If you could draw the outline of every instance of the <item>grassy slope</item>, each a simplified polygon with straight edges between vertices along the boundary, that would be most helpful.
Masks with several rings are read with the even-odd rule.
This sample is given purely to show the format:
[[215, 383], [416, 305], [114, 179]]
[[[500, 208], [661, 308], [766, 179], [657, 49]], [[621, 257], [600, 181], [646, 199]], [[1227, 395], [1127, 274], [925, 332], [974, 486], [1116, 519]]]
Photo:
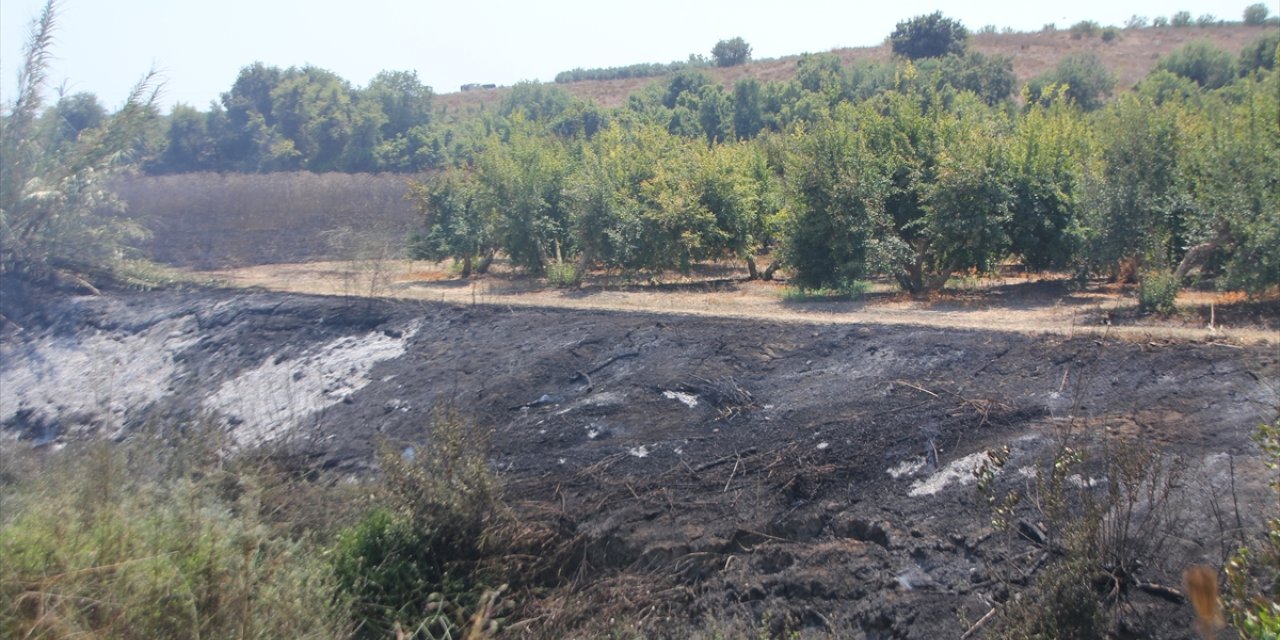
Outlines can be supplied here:
[[[1098, 37], [1074, 39], [1066, 29], [1050, 32], [977, 35], [972, 39], [972, 47], [981, 53], [1008, 55], [1014, 58], [1014, 70], [1021, 84], [1052, 68], [1065, 56], [1089, 50], [1096, 51], [1117, 77], [1117, 87], [1123, 89], [1133, 86], [1154, 67], [1158, 59], [1187, 42], [1204, 39], [1235, 55], [1248, 43], [1274, 27], [1231, 25], [1227, 26], [1124, 30], [1116, 41], [1105, 43]], [[652, 82], [654, 77], [605, 81], [587, 81], [561, 85], [573, 94], [606, 107], [622, 106], [628, 96]], [[727, 88], [746, 76], [768, 82], [790, 79], [794, 74], [796, 55], [729, 68], [711, 68], [706, 70]], [[453, 110], [495, 105], [507, 93], [505, 88], [443, 94], [437, 97], [437, 105]], [[834, 49], [846, 65], [859, 60], [888, 60], [891, 52], [886, 42], [873, 46]]]

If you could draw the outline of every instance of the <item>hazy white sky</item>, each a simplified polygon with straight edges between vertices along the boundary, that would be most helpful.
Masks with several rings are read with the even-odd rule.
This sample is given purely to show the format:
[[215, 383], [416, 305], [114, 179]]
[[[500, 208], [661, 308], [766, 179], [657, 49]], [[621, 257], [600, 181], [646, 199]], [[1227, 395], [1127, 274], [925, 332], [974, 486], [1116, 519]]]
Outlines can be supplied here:
[[[740, 36], [752, 44], [755, 58], [764, 58], [880, 43], [901, 19], [940, 10], [974, 30], [988, 24], [1030, 31], [1052, 22], [1063, 28], [1084, 19], [1120, 26], [1131, 16], [1167, 16], [1179, 10], [1237, 20], [1251, 0], [1229, 1], [1081, 0], [1053, 3], [1009, 0], [940, 3], [909, 0], [870, 2], [803, 0], [656, 0], [622, 3], [597, 0], [238, 0], [61, 0], [50, 86], [95, 93], [108, 108], [118, 107], [135, 81], [153, 66], [163, 74], [162, 103], [167, 107], [180, 102], [203, 109], [233, 84], [239, 69], [256, 61], [282, 67], [310, 64], [331, 70], [360, 87], [381, 70], [412, 70], [439, 93], [453, 92], [466, 82], [509, 84], [522, 80], [551, 81], [558, 72], [580, 66], [588, 68], [687, 59], [690, 53], [706, 55], [718, 40]], [[9, 102], [30, 24], [44, 0], [0, 0], [0, 98]]]

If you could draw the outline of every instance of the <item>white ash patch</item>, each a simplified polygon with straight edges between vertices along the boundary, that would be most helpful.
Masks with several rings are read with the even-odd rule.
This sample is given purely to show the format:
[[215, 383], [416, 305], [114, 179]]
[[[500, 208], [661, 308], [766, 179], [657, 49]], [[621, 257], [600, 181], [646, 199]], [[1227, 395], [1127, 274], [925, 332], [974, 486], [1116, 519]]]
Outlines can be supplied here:
[[10, 420], [20, 411], [30, 411], [34, 419], [60, 421], [95, 416], [104, 426], [121, 428], [127, 411], [158, 401], [169, 392], [171, 378], [178, 368], [173, 358], [197, 341], [196, 322], [190, 315], [161, 321], [136, 335], [101, 332], [42, 338], [38, 342], [2, 351], [0, 360], [4, 365], [0, 372], [0, 422]]
[[914, 476], [924, 469], [927, 463], [923, 457], [918, 457], [906, 460], [895, 466], [887, 470], [886, 473], [895, 479]]
[[369, 373], [375, 364], [402, 356], [408, 340], [420, 329], [420, 323], [415, 322], [403, 330], [397, 338], [380, 331], [372, 331], [362, 336], [346, 336], [315, 347], [300, 357], [282, 361], [269, 356], [257, 367], [243, 372], [225, 382], [203, 402], [206, 408], [226, 415], [234, 441], [242, 446], [262, 443], [276, 439], [298, 427], [303, 419], [315, 412], [336, 404], [368, 385], [371, 381]]
[[913, 483], [908, 493], [911, 497], [917, 497], [936, 494], [944, 488], [953, 484], [965, 485], [972, 484], [975, 480], [974, 472], [986, 457], [986, 451], [980, 451], [952, 461], [944, 467], [928, 477], [920, 479]]
[[641, 446], [630, 448], [628, 451], [629, 455], [638, 458], [645, 458], [649, 456], [650, 452], [647, 446], [641, 445]]
[[698, 404], [698, 399], [697, 395], [668, 390], [663, 392], [663, 397], [678, 401], [690, 408], [696, 408]]

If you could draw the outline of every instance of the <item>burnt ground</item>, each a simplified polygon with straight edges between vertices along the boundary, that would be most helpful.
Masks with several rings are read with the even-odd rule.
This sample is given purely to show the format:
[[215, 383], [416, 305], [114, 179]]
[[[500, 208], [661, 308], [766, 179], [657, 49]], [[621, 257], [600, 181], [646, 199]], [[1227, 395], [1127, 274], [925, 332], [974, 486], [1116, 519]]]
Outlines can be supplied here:
[[[1121, 442], [1135, 443], [1180, 470], [1177, 537], [1140, 579], [1176, 587], [1182, 568], [1192, 561], [1220, 562], [1229, 536], [1216, 506], [1234, 501], [1245, 525], [1276, 507], [1250, 434], [1280, 408], [1280, 355], [1273, 346], [1136, 341], [900, 326], [810, 324], [656, 314], [374, 300], [201, 290], [68, 298], [45, 302], [36, 315], [12, 311], [0, 344], [0, 451], [97, 435], [124, 438], [141, 425], [213, 418], [243, 447], [289, 442], [337, 474], [371, 471], [376, 442], [421, 443], [434, 406], [454, 405], [492, 435], [491, 464], [507, 485], [507, 500], [516, 512], [551, 525], [575, 542], [540, 618], [524, 628], [560, 624], [567, 635], [595, 636], [623, 628], [658, 637], [738, 619], [748, 630], [873, 638], [956, 638], [1014, 586], [1026, 584], [1047, 555], [1035, 542], [992, 530], [990, 510], [973, 485], [972, 469], [984, 451], [1008, 445], [1012, 454], [997, 486], [1029, 490], [1029, 475], [1069, 429], [1076, 445], [1101, 451]], [[1120, 633], [1134, 637], [1192, 637], [1190, 608], [1134, 589], [1120, 619]], [[1040, 513], [1024, 503], [1018, 519], [1047, 526]], [[589, 604], [589, 615], [573, 619], [574, 601]]]

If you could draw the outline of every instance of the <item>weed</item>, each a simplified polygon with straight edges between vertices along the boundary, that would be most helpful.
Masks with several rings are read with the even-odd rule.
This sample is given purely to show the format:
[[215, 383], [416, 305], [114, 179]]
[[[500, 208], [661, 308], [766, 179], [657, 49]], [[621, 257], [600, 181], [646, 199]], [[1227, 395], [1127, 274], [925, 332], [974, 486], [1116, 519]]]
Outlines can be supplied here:
[[1148, 313], [1152, 312], [1164, 315], [1172, 314], [1176, 310], [1175, 301], [1180, 288], [1180, 284], [1172, 272], [1165, 270], [1144, 272], [1138, 284], [1137, 294], [1140, 311]]
[[[1226, 588], [1224, 607], [1233, 626], [1246, 638], [1271, 639], [1280, 638], [1280, 516], [1274, 516], [1267, 520], [1265, 531], [1237, 551], [1228, 561], [1225, 568]], [[1280, 420], [1270, 425], [1262, 425], [1253, 437], [1266, 457], [1268, 469], [1280, 472]], [[1280, 498], [1280, 480], [1274, 480], [1271, 487]]]
[[258, 492], [250, 489], [229, 497], [219, 487], [225, 477], [214, 468], [192, 460], [192, 473], [164, 475], [161, 470], [183, 467], [169, 459], [163, 467], [141, 465], [156, 458], [146, 448], [161, 444], [150, 440], [129, 445], [96, 444], [85, 449], [45, 453], [37, 462], [38, 474], [15, 478], [0, 530], [0, 596], [0, 637], [64, 637], [76, 635], [124, 638], [187, 637], [345, 637], [348, 633], [345, 599], [334, 599], [334, 581], [312, 538], [279, 536], [261, 515]]
[[579, 286], [582, 280], [582, 275], [577, 267], [573, 263], [567, 262], [560, 262], [551, 264], [546, 267], [546, 280], [549, 285], [558, 288], [575, 288]]

